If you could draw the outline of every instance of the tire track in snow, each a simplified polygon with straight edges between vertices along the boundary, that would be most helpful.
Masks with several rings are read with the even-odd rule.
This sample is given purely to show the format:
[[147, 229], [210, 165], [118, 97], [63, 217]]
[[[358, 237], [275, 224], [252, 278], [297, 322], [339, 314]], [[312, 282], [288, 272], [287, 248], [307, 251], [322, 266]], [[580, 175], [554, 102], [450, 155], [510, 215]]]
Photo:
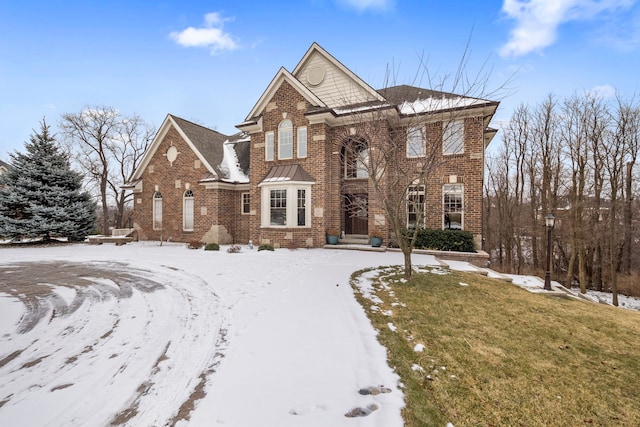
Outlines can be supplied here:
[[[161, 268], [151, 271], [137, 269], [122, 263], [79, 263], [59, 262], [0, 266], [1, 290], [24, 302], [26, 311], [13, 333], [5, 334], [0, 349], [0, 375], [3, 379], [0, 389], [0, 424], [15, 425], [27, 421], [28, 425], [104, 425], [114, 421], [116, 425], [168, 425], [187, 419], [196, 401], [204, 392], [206, 384], [223, 359], [228, 346], [228, 323], [218, 297], [201, 278], [175, 269]], [[74, 289], [75, 295], [70, 303], [54, 292], [56, 285]], [[11, 271], [10, 284], [3, 273]]]

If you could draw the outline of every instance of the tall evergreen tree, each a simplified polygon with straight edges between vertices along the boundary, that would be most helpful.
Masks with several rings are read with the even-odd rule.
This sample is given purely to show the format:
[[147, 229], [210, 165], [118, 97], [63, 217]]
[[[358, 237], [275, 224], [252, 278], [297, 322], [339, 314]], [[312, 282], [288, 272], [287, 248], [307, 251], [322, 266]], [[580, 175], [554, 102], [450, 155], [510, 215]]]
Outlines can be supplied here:
[[81, 191], [82, 176], [70, 168], [68, 156], [61, 151], [43, 118], [40, 132], [30, 136], [30, 142], [25, 143], [26, 153], [14, 152], [11, 156], [11, 166], [8, 171], [0, 177], [0, 236], [7, 238], [32, 238], [41, 237], [48, 240], [54, 237], [66, 237], [70, 240], [81, 240], [94, 229], [96, 216], [95, 207], [88, 193]]

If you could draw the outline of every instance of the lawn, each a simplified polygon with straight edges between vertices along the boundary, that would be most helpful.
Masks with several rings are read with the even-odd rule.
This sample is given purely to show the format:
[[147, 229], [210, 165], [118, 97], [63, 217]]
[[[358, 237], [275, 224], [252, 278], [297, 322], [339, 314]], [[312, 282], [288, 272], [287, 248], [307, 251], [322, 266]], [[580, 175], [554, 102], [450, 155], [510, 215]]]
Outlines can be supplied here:
[[426, 268], [405, 282], [398, 267], [360, 270], [352, 276], [352, 283], [362, 304], [379, 333], [380, 342], [388, 348], [389, 362], [402, 378], [406, 405], [403, 415], [407, 426], [443, 426], [450, 422], [456, 426], [640, 426], [640, 340], [640, 313], [633, 311], [577, 300], [533, 294], [511, 284], [475, 274]]

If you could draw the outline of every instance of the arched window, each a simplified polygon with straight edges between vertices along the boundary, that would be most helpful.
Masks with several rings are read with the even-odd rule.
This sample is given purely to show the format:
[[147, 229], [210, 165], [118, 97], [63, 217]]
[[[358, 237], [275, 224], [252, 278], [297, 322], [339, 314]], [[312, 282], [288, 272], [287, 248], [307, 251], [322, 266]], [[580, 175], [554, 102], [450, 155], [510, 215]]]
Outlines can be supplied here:
[[158, 191], [156, 191], [153, 196], [153, 230], [162, 230], [162, 194]]
[[193, 191], [189, 189], [184, 192], [183, 199], [183, 231], [194, 231], [194, 195]]
[[293, 158], [293, 126], [291, 120], [286, 119], [281, 122], [278, 127], [278, 159], [289, 159]]
[[368, 178], [370, 165], [369, 158], [369, 151], [366, 142], [358, 139], [350, 139], [344, 146], [342, 152], [342, 157], [344, 172], [344, 177], [349, 179], [362, 178]]

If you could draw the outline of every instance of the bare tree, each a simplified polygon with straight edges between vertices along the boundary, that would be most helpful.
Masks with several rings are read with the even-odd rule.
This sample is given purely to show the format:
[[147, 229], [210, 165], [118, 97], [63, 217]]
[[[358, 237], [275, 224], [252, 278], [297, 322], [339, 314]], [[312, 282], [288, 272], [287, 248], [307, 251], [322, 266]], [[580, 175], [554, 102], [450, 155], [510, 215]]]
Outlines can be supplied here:
[[109, 207], [112, 202], [116, 207], [116, 218], [114, 224], [117, 228], [122, 226], [124, 209], [127, 199], [121, 187], [130, 176], [148, 146], [155, 131], [137, 116], [123, 117], [114, 107], [85, 107], [80, 113], [67, 113], [62, 116], [60, 127], [75, 161], [85, 173], [88, 178], [88, 187], [97, 186], [102, 213], [102, 234], [108, 234], [110, 225]]
[[632, 264], [633, 220], [633, 169], [637, 160], [638, 152], [640, 149], [640, 108], [635, 99], [625, 100], [618, 97], [618, 113], [622, 116], [620, 119], [626, 122], [626, 128], [628, 149], [625, 173], [624, 200], [624, 210], [623, 223], [624, 237], [622, 271], [627, 274], [631, 273]]
[[[363, 104], [361, 110], [351, 111], [336, 139], [345, 142], [341, 149], [341, 160], [347, 175], [367, 177], [366, 182], [350, 184], [365, 186], [367, 191], [375, 196], [367, 208], [374, 217], [385, 218], [384, 222], [375, 220], [375, 228], [383, 232], [389, 230], [404, 257], [404, 275], [408, 278], [412, 273], [411, 255], [420, 229], [425, 226], [425, 221], [431, 219], [433, 223], [440, 215], [439, 210], [430, 212], [427, 191], [428, 183], [438, 182], [442, 178], [443, 153], [453, 145], [461, 144], [463, 129], [467, 127], [484, 135], [487, 118], [491, 116], [498, 102], [485, 100], [503, 90], [504, 86], [489, 94], [487, 90], [488, 74], [484, 67], [474, 76], [467, 75], [468, 51], [466, 49], [455, 74], [437, 80], [431, 76], [426, 62], [422, 61], [414, 82], [415, 86], [393, 86], [392, 72], [388, 73], [385, 88], [378, 91], [389, 103]], [[345, 199], [344, 203], [348, 211], [358, 212], [358, 200]], [[480, 169], [483, 165], [484, 139], [476, 149], [479, 153]], [[483, 108], [491, 112], [482, 117]], [[428, 88], [421, 88], [426, 80]], [[475, 109], [477, 113], [468, 113]], [[483, 191], [480, 184], [478, 191]], [[450, 91], [443, 92], [444, 87]]]
[[156, 132], [155, 128], [144, 121], [137, 115], [121, 118], [117, 134], [108, 148], [113, 162], [108, 178], [108, 185], [115, 203], [115, 212], [114, 225], [118, 228], [124, 227], [127, 222], [127, 212], [131, 215], [131, 210], [127, 211], [126, 207], [133, 198], [133, 193], [122, 188], [122, 184], [130, 182], [137, 167], [153, 139]]

